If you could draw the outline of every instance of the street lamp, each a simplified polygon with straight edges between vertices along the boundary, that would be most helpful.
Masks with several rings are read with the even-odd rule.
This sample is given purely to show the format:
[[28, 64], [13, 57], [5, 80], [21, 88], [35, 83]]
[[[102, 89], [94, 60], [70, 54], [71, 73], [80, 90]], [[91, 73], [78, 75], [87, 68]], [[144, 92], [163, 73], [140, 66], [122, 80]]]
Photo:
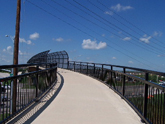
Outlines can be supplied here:
[[[13, 81], [11, 81], [11, 85], [10, 92], [11, 95], [10, 98], [11, 96], [10, 101], [10, 113], [12, 113], [12, 106], [13, 92]], [[9, 35], [5, 35], [5, 37], [10, 37], [11, 41], [12, 39], [13, 45], [14, 47], [14, 38], [13, 38]], [[13, 76], [13, 69], [12, 67], [10, 76]], [[13, 58], [13, 64], [14, 62], [14, 56]], [[14, 54], [14, 49], [13, 52]]]
[[5, 35], [5, 37], [10, 37], [10, 38], [14, 44], [14, 38], [11, 38], [13, 37], [9, 35]]
[[[5, 37], [10, 37], [10, 39], [11, 39], [13, 43], [13, 48], [14, 46], [14, 39], [16, 38], [11, 38], [13, 37], [9, 35], [5, 35]], [[14, 63], [14, 56], [13, 58], [13, 65]], [[12, 75], [13, 73], [13, 67], [12, 69]], [[14, 51], [13, 49], [13, 53], [14, 55]]]

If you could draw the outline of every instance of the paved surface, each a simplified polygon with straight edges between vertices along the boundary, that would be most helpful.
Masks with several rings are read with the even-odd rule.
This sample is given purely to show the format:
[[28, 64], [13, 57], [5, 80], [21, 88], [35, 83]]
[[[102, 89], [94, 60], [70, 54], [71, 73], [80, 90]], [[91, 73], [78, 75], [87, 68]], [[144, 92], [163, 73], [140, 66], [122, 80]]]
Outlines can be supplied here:
[[11, 75], [8, 73], [4, 73], [0, 72], [0, 78], [9, 77]]
[[[61, 90], [59, 93], [51, 102], [42, 112], [30, 121], [25, 122], [27, 123], [38, 124], [141, 124], [141, 120], [138, 116], [129, 106], [129, 105], [116, 94], [105, 85], [98, 81], [90, 77], [81, 74], [66, 70], [60, 69], [58, 69], [58, 71], [63, 77], [63, 85]], [[42, 104], [45, 102], [41, 102]], [[60, 78], [57, 79], [60, 80]]]

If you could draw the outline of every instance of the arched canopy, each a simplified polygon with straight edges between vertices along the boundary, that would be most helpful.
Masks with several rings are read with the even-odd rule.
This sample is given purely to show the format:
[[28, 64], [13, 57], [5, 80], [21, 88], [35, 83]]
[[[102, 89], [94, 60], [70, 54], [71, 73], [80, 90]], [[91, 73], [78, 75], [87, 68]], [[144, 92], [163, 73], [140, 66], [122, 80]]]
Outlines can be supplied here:
[[35, 55], [30, 59], [29, 60], [27, 63], [57, 63], [58, 65], [58, 67], [63, 67], [64, 69], [64, 66], [68, 64], [69, 58], [68, 53], [65, 51], [61, 51], [50, 53], [48, 52], [51, 50], [47, 50], [49, 51], [46, 51], [39, 53]]
[[35, 55], [29, 59], [27, 63], [46, 63], [47, 61], [47, 56], [50, 50], [48, 50], [43, 52], [42, 52]]

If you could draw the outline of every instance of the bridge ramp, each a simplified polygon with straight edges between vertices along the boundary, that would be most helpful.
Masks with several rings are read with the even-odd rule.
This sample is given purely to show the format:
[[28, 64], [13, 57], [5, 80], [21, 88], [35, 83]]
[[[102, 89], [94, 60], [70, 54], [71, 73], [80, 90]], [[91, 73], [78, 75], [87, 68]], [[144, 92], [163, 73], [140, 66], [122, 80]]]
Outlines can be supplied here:
[[113, 91], [110, 89], [105, 85], [97, 80], [82, 74], [63, 69], [58, 69], [58, 71], [63, 77], [64, 81], [62, 89], [56, 97], [46, 109], [31, 123], [36, 124], [141, 124], [141, 120], [137, 114], [132, 110], [130, 106]]

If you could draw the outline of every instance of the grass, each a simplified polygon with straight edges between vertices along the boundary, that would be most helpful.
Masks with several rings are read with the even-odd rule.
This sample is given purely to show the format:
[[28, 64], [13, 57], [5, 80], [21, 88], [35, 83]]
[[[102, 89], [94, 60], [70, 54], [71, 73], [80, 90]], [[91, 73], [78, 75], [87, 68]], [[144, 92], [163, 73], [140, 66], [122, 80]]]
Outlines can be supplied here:
[[[148, 120], [152, 123], [157, 123], [157, 122], [161, 123], [159, 122], [163, 123], [163, 119], [165, 119], [164, 115], [165, 115], [164, 111], [165, 107], [165, 102], [164, 100], [165, 94], [156, 94], [152, 95], [148, 95], [147, 102], [148, 100], [147, 105], [147, 116]], [[131, 103], [142, 113], [143, 113], [143, 104], [144, 98], [143, 96], [139, 97], [140, 96], [134, 97], [133, 96], [128, 98]]]
[[35, 89], [36, 87], [37, 86], [25, 84], [22, 89]]
[[5, 114], [1, 114], [0, 117], [0, 121], [3, 121], [3, 116], [4, 118], [5, 119], [11, 115], [8, 113], [3, 113]]

